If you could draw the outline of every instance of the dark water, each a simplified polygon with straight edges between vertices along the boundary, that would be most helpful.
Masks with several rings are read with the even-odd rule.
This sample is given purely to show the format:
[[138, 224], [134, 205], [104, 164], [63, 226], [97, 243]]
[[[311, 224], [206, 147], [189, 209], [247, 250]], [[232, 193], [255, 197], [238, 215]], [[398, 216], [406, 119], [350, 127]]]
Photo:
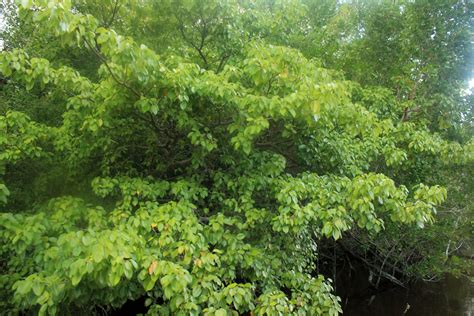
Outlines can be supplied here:
[[[337, 285], [337, 294], [342, 298], [343, 316], [464, 316], [474, 316], [474, 284], [466, 278], [458, 279], [448, 275], [442, 280], [438, 282], [419, 282], [412, 284], [407, 288], [397, 287], [388, 282], [379, 289], [374, 289], [368, 281], [368, 272], [361, 268], [355, 273], [345, 273], [338, 277]], [[144, 305], [145, 297], [133, 301], [129, 301], [119, 309], [113, 311], [107, 314], [120, 316], [129, 315], [145, 314], [147, 310]]]
[[380, 292], [372, 291], [358, 287], [357, 284], [350, 285], [353, 289], [345, 295], [342, 302], [344, 315], [356, 316], [361, 315], [371, 315], [397, 316], [401, 315], [424, 316], [474, 316], [474, 284], [465, 278], [459, 279], [447, 275], [444, 279], [438, 282], [420, 282], [413, 284], [408, 288], [394, 287], [390, 287]]

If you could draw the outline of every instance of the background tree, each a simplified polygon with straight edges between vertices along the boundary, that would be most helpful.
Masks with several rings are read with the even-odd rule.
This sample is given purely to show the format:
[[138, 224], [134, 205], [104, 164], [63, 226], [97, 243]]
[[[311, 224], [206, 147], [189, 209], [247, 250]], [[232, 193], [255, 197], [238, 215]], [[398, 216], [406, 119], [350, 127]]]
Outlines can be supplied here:
[[[469, 55], [470, 5], [462, 1], [421, 2], [237, 1], [22, 1], [19, 11], [8, 9], [4, 48], [0, 60], [1, 86], [0, 183], [2, 258], [1, 287], [4, 311], [50, 313], [96, 313], [122, 306], [126, 301], [144, 298], [149, 314], [282, 314], [337, 315], [342, 308], [319, 264], [327, 254], [350, 253], [381, 278], [400, 283], [411, 277], [432, 277], [447, 271], [464, 273], [466, 269], [460, 257], [469, 252], [469, 223], [472, 219], [472, 98], [465, 93]], [[438, 185], [447, 186], [452, 193], [444, 205], [446, 189]]]

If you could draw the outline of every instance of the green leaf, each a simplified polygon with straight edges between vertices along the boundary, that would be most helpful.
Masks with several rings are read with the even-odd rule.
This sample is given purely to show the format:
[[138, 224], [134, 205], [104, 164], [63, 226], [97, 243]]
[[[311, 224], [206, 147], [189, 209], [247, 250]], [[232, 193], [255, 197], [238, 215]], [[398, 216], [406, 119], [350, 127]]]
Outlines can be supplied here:
[[227, 314], [226, 310], [222, 308], [217, 310], [216, 309], [215, 316], [226, 316]]

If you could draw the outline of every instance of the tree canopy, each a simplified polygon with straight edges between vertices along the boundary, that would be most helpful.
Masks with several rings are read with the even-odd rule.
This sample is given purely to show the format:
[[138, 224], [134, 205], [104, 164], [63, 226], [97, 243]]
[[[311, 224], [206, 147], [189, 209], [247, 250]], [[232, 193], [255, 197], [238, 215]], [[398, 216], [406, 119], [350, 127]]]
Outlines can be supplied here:
[[463, 0], [427, 1], [231, 0], [133, 1], [111, 0], [43, 1], [25, 0], [17, 4], [4, 1], [4, 49], [0, 56], [0, 212], [1, 307], [11, 314], [27, 311], [43, 314], [100, 313], [143, 298], [149, 315], [336, 315], [342, 312], [340, 300], [333, 291], [333, 276], [320, 272], [318, 261], [329, 245], [360, 257], [381, 276], [396, 281], [398, 277], [429, 277], [446, 271], [464, 273], [466, 265], [456, 251], [465, 246], [472, 230], [472, 165], [474, 156], [472, 97], [465, 89], [472, 74], [472, 5]]

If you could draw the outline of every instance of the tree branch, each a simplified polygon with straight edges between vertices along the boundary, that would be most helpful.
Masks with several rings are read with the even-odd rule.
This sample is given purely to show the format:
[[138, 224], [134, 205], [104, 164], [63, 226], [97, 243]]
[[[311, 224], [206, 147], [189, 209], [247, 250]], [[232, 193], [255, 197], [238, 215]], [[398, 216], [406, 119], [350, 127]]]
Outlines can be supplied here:
[[87, 45], [103, 63], [107, 69], [109, 73], [113, 79], [115, 81], [120, 85], [126, 88], [136, 95], [137, 97], [141, 97], [143, 95], [125, 82], [120, 80], [114, 73], [110, 67], [106, 59], [100, 52], [97, 48], [98, 45], [94, 46], [86, 39], [85, 40], [85, 41]]
[[105, 27], [107, 28], [110, 27], [113, 22], [115, 18], [117, 13], [120, 6], [120, 4], [119, 6], [120, 0], [116, 0], [115, 3], [113, 11], [111, 16], [108, 22], [105, 23], [104, 26]]

